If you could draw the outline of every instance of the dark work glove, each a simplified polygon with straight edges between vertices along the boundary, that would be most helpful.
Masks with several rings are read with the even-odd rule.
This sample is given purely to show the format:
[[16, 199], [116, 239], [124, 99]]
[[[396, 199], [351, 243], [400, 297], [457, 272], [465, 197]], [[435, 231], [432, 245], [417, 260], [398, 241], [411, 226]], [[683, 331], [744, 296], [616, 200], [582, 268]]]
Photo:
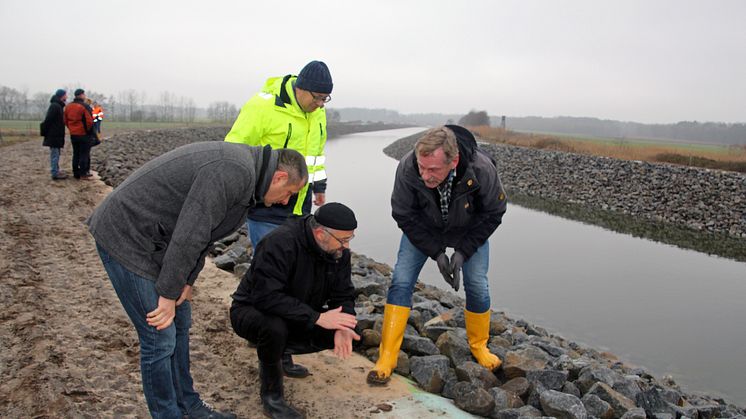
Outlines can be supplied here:
[[436, 257], [436, 261], [441, 274], [447, 283], [452, 286], [453, 280], [450, 269], [449, 260], [448, 256], [443, 252], [442, 252]]
[[459, 290], [461, 278], [461, 271], [464, 261], [464, 256], [459, 251], [455, 251], [451, 257], [450, 264], [450, 270], [453, 276], [453, 283], [451, 284], [455, 291]]

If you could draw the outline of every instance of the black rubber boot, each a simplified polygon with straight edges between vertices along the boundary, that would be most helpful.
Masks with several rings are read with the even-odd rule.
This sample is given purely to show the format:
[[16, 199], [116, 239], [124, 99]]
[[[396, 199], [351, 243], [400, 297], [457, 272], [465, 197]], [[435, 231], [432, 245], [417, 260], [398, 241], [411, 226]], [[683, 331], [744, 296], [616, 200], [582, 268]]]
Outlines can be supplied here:
[[293, 378], [304, 378], [311, 375], [308, 369], [302, 365], [294, 363], [291, 354], [284, 354], [282, 357], [282, 365], [285, 376]]
[[281, 362], [272, 363], [268, 363], [260, 361], [260, 380], [261, 382], [260, 395], [263, 406], [264, 413], [268, 416], [274, 419], [295, 419], [304, 417], [301, 413], [294, 409], [284, 400], [283, 371]]

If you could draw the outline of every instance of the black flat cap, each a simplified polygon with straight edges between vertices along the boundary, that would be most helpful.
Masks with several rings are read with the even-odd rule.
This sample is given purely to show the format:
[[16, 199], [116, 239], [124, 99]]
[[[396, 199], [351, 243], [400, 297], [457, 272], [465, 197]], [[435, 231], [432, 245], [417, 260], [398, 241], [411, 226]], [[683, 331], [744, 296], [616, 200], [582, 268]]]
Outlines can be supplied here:
[[328, 203], [320, 207], [315, 211], [314, 216], [317, 222], [323, 226], [337, 230], [350, 231], [357, 228], [357, 221], [354, 212], [348, 207], [340, 203], [332, 202], [333, 203]]

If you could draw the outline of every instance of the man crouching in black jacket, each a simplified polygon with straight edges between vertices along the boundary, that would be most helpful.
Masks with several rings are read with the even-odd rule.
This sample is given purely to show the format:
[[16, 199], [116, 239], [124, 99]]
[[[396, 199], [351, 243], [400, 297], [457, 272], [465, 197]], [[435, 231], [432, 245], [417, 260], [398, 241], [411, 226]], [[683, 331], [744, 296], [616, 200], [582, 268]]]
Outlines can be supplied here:
[[333, 348], [336, 355], [344, 360], [352, 354], [352, 341], [361, 339], [355, 331], [354, 288], [351, 281], [351, 268], [349, 244], [354, 237], [357, 221], [352, 210], [340, 203], [327, 203], [311, 215], [293, 218], [263, 238], [256, 248], [251, 266], [234, 294], [230, 315], [233, 328], [238, 335], [256, 344], [260, 364], [261, 398], [265, 413], [272, 417], [294, 418], [303, 416], [285, 402], [283, 390], [283, 373], [292, 377], [304, 377], [309, 374], [306, 368], [292, 362], [291, 354], [311, 353]]

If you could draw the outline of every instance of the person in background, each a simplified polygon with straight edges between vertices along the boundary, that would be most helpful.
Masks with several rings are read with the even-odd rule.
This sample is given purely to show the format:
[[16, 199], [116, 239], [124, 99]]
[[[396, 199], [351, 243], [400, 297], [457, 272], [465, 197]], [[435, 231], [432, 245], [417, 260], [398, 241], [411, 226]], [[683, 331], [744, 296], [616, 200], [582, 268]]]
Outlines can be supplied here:
[[102, 107], [97, 101], [93, 101], [92, 106], [92, 112], [94, 128], [96, 134], [100, 137], [101, 129], [102, 122], [104, 118], [104, 112]]
[[314, 195], [313, 204], [320, 206], [325, 203], [326, 179], [324, 148], [327, 137], [325, 104], [330, 101], [333, 84], [330, 72], [326, 64], [320, 61], [312, 61], [303, 67], [298, 76], [289, 75], [269, 78], [260, 92], [253, 96], [242, 108], [231, 129], [225, 137], [225, 141], [253, 145], [269, 145], [275, 149], [287, 148], [296, 150], [305, 156], [309, 171], [309, 184], [301, 190], [297, 197], [286, 205], [255, 209], [250, 212], [247, 221], [250, 239], [255, 248], [262, 237], [281, 224], [292, 214], [298, 215], [311, 213], [311, 191]]
[[194, 389], [190, 369], [189, 330], [192, 323], [192, 288], [204, 264], [208, 250], [213, 242], [234, 232], [245, 220], [247, 211], [253, 206], [285, 203], [306, 184], [308, 175], [304, 157], [294, 150], [280, 150], [219, 142], [200, 142], [182, 146], [153, 159], [135, 171], [102, 201], [87, 221], [103, 264], [122, 305], [137, 331], [140, 345], [140, 362], [143, 390], [151, 414], [154, 418], [231, 419], [236, 415], [219, 412], [203, 401]]
[[[462, 268], [466, 298], [465, 317], [467, 337], [471, 352], [479, 364], [492, 371], [501, 365], [501, 360], [487, 349], [490, 325], [490, 298], [487, 274], [489, 263], [489, 238], [501, 223], [507, 200], [494, 163], [491, 158], [479, 150], [474, 137], [467, 129], [456, 125], [446, 125], [426, 131], [417, 141], [414, 148], [400, 160], [396, 173], [391, 200], [393, 218], [403, 232], [385, 308], [379, 356], [374, 369], [368, 374], [367, 382], [372, 385], [382, 385], [387, 383], [396, 364], [412, 302], [412, 293], [423, 265], [429, 257], [435, 261], [446, 282], [458, 291], [460, 285]], [[445, 253], [448, 247], [455, 249], [450, 258]]]
[[65, 140], [65, 128], [64, 109], [67, 98], [66, 90], [58, 89], [50, 99], [50, 105], [44, 120], [41, 124], [41, 134], [44, 138], [43, 145], [50, 148], [50, 160], [51, 178], [54, 180], [62, 180], [68, 177], [66, 173], [59, 169], [59, 162], [61, 151], [64, 146]]
[[85, 102], [86, 98], [85, 91], [79, 87], [74, 93], [75, 97], [72, 103], [66, 106], [64, 112], [65, 122], [70, 133], [71, 141], [73, 148], [72, 167], [73, 175], [76, 179], [83, 180], [89, 180], [93, 178], [90, 172], [90, 148], [91, 150], [90, 135], [93, 124], [93, 118], [90, 109]]
[[[249, 270], [243, 278], [234, 294], [230, 314], [231, 324], [238, 335], [257, 345], [261, 386], [260, 394], [265, 414], [273, 418], [298, 418], [303, 416], [284, 401], [283, 374], [288, 374], [287, 364], [290, 354], [311, 353], [333, 348], [336, 355], [344, 360], [352, 354], [352, 341], [361, 339], [354, 329], [356, 322], [354, 304], [355, 294], [351, 279], [351, 259], [349, 244], [354, 237], [357, 221], [352, 210], [341, 203], [329, 203], [318, 208], [314, 215], [294, 217], [265, 236], [258, 244]], [[290, 369], [299, 377], [308, 376], [308, 370], [295, 363]]]

